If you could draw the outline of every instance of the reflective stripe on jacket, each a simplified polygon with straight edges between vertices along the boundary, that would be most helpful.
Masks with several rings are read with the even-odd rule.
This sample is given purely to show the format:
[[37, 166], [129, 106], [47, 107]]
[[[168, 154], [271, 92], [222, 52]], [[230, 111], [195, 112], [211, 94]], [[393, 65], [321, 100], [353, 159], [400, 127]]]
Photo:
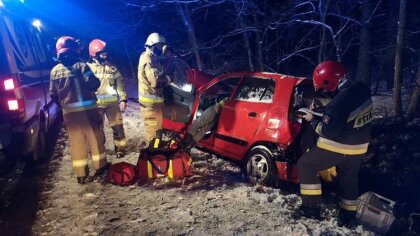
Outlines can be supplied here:
[[125, 90], [124, 79], [116, 66], [107, 61], [101, 64], [95, 59], [91, 59], [94, 61], [91, 63], [87, 63], [90, 68], [97, 78], [100, 80], [101, 84], [96, 92], [98, 99], [98, 105], [106, 105], [110, 103], [115, 103], [119, 100], [127, 100], [127, 96]]
[[57, 65], [52, 69], [50, 77], [50, 93], [52, 97], [56, 97], [60, 103], [64, 113], [88, 110], [96, 108], [96, 99], [95, 90], [100, 86], [100, 81], [93, 74], [87, 65], [82, 62], [77, 62], [71, 66], [66, 66], [61, 63]]
[[86, 100], [88, 101], [77, 102], [65, 104], [62, 106], [63, 112], [64, 114], [72, 112], [84, 111], [93, 109], [97, 108], [97, 105], [96, 100]]
[[340, 88], [337, 95], [333, 99], [326, 107], [324, 115], [321, 120], [315, 119], [312, 121], [312, 125], [320, 136], [317, 142], [318, 147], [329, 151], [349, 155], [359, 155], [367, 152], [370, 139], [370, 134], [373, 108], [370, 91], [363, 83], [354, 81], [346, 81]]

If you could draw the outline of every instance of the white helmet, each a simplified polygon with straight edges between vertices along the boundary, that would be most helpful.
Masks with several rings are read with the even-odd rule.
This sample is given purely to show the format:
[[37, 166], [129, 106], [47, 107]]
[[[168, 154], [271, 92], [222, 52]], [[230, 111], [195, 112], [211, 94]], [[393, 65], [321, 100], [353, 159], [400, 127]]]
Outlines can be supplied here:
[[151, 33], [148, 37], [145, 43], [145, 46], [149, 46], [150, 47], [157, 43], [162, 43], [166, 44], [166, 40], [163, 36], [158, 33]]

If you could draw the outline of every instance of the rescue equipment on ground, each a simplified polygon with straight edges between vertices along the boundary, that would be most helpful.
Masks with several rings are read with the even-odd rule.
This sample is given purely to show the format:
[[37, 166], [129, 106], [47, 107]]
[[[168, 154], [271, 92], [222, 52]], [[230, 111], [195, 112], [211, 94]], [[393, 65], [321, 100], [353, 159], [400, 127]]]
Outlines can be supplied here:
[[107, 173], [107, 181], [110, 183], [117, 185], [123, 186], [130, 185], [136, 182], [136, 166], [126, 162], [122, 162], [111, 165]]
[[395, 218], [393, 214], [393, 210], [395, 202], [391, 200], [372, 192], [367, 192], [358, 198], [358, 205], [357, 209], [356, 218], [359, 222], [367, 228], [378, 233], [382, 234], [386, 234], [390, 228]]
[[141, 151], [137, 166], [138, 176], [140, 180], [148, 179], [167, 177], [171, 179], [176, 179], [191, 176], [191, 169], [192, 159], [190, 154], [186, 152], [181, 152], [177, 146], [175, 140], [163, 141], [158, 138], [154, 138], [150, 143], [149, 147]]

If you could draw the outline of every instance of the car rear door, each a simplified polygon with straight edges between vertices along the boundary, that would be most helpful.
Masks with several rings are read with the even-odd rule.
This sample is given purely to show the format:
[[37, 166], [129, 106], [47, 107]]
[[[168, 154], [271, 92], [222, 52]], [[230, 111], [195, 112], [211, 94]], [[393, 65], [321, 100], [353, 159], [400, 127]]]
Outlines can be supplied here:
[[221, 113], [215, 136], [214, 144], [215, 148], [221, 151], [226, 152], [228, 156], [235, 158], [233, 159], [241, 160], [244, 156], [249, 147], [254, 141], [254, 137], [259, 128], [263, 128], [263, 124], [267, 114], [272, 104], [275, 88], [275, 81], [269, 78], [249, 77], [245, 77], [240, 84], [234, 95], [226, 103]]

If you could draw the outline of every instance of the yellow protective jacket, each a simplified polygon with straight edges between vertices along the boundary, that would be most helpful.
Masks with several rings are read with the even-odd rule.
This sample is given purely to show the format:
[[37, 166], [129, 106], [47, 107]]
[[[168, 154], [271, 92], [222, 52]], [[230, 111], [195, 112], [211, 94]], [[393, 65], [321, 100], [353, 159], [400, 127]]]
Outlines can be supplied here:
[[73, 112], [89, 110], [97, 108], [95, 91], [100, 85], [100, 81], [94, 75], [86, 64], [82, 62], [77, 62], [70, 66], [66, 66], [61, 63], [52, 68], [50, 76], [50, 91], [51, 97], [58, 100], [63, 110], [63, 114]]
[[93, 59], [92, 63], [87, 63], [91, 70], [94, 74], [101, 82], [100, 86], [96, 92], [97, 97], [99, 106], [105, 106], [116, 103], [119, 101], [127, 101], [127, 97], [125, 89], [124, 80], [120, 72], [115, 65], [111, 64], [112, 63], [106, 62], [101, 64], [97, 60]]
[[163, 66], [159, 61], [156, 55], [148, 48], [146, 48], [145, 52], [142, 53], [139, 59], [138, 71], [139, 89], [139, 103], [163, 103], [163, 87], [165, 82], [165, 78], [163, 74]]

